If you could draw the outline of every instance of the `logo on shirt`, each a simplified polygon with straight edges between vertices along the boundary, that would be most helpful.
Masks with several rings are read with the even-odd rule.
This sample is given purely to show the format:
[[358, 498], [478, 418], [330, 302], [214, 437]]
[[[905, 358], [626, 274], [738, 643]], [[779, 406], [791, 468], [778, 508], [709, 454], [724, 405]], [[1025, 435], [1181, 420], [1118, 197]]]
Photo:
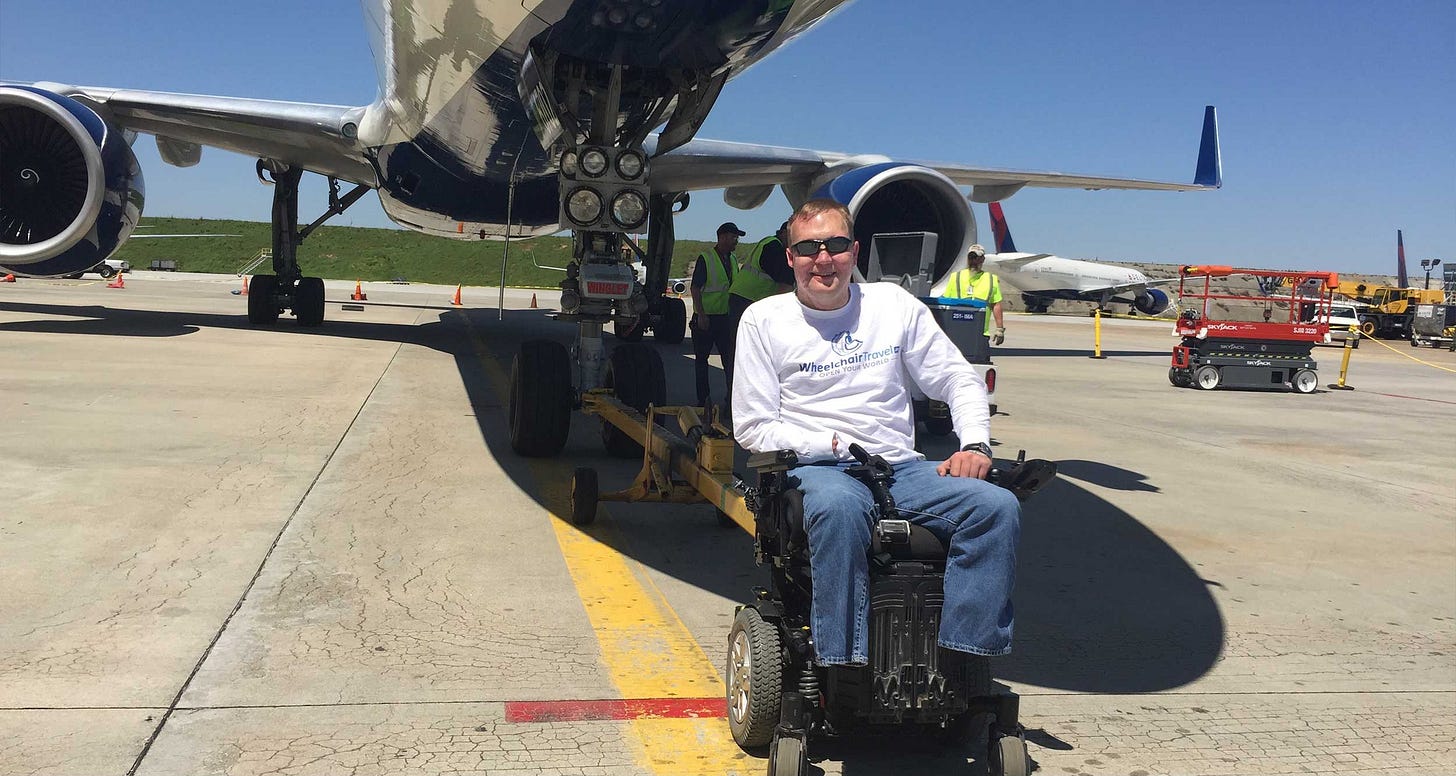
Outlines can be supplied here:
[[850, 332], [846, 330], [834, 336], [831, 343], [831, 347], [835, 353], [841, 356], [846, 356], [857, 351], [862, 346], [863, 342], [853, 338]]

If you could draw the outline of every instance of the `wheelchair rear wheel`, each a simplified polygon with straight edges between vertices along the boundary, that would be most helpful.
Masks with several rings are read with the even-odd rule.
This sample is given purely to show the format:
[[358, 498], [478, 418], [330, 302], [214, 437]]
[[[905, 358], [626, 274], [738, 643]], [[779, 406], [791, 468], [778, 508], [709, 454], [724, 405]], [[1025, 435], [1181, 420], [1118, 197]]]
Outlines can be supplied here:
[[729, 650], [727, 670], [727, 704], [730, 729], [737, 744], [745, 750], [760, 747], [771, 743], [779, 719], [783, 688], [784, 658], [780, 634], [776, 626], [766, 621], [758, 611], [746, 605], [739, 610], [729, 635]]

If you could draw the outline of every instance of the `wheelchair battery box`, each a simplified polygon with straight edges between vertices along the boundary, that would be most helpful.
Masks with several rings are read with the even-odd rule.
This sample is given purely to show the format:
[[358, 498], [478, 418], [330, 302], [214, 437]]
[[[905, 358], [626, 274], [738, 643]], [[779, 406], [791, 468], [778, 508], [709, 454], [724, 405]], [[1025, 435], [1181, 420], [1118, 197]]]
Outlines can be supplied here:
[[[869, 667], [831, 672], [830, 679], [842, 701], [855, 706], [854, 715], [876, 722], [935, 722], [966, 710], [971, 692], [964, 667], [959, 660], [953, 665], [943, 665], [949, 652], [940, 650], [937, 643], [943, 602], [943, 581], [940, 573], [925, 573], [927, 564], [916, 562], [892, 563], [889, 572], [872, 575], [870, 592]], [[898, 566], [906, 566], [906, 574], [897, 573]]]
[[936, 303], [932, 300], [925, 300], [936, 322], [966, 359], [971, 363], [991, 364], [991, 358], [989, 338], [985, 331], [987, 308], [964, 305], [952, 305]]

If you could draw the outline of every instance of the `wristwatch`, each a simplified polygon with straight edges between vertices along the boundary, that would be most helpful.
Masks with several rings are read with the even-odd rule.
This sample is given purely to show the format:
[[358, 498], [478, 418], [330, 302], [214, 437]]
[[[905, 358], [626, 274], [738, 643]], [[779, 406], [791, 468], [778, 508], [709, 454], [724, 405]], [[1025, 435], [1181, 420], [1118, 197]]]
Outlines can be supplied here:
[[983, 455], [990, 459], [994, 460], [994, 456], [989, 445], [981, 442], [969, 444], [961, 448], [961, 451], [975, 452]]

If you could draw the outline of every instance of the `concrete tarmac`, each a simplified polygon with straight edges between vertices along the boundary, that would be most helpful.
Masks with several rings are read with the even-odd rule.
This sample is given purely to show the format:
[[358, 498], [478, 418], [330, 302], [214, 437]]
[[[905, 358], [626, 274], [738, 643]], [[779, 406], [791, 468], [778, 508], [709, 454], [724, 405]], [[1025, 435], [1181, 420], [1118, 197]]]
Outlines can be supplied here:
[[[125, 290], [92, 281], [28, 280], [0, 287], [0, 554], [0, 774], [762, 774], [766, 761], [737, 750], [721, 716], [721, 673], [734, 605], [765, 579], [741, 530], [719, 528], [710, 507], [608, 504], [585, 531], [563, 521], [572, 467], [597, 467], [605, 490], [626, 486], [637, 464], [604, 455], [596, 424], [577, 416], [563, 457], [529, 462], [510, 453], [503, 406], [511, 353], [530, 336], [570, 340], [573, 328], [548, 319], [555, 292], [507, 290], [505, 320], [498, 320], [495, 289], [465, 288], [463, 309], [448, 305], [455, 288], [365, 283], [363, 310], [342, 309], [354, 282], [329, 281], [327, 323], [317, 330], [247, 325], [236, 277], [130, 272]], [[1058, 460], [1062, 477], [1025, 508], [1019, 563], [1015, 654], [993, 665], [999, 679], [1020, 692], [1032, 757], [1046, 774], [1456, 773], [1456, 353], [1368, 342], [1353, 354], [1348, 393], [1323, 389], [1336, 378], [1341, 350], [1322, 347], [1319, 393], [1177, 390], [1165, 378], [1172, 339], [1167, 322], [1104, 321], [1105, 360], [1092, 360], [1089, 319], [1010, 316], [998, 366], [997, 452]], [[983, 774], [984, 752], [891, 735], [814, 742], [812, 774]], [[692, 402], [691, 349], [656, 345], [667, 364], [670, 402]], [[951, 440], [924, 440], [932, 455], [953, 448]]]

